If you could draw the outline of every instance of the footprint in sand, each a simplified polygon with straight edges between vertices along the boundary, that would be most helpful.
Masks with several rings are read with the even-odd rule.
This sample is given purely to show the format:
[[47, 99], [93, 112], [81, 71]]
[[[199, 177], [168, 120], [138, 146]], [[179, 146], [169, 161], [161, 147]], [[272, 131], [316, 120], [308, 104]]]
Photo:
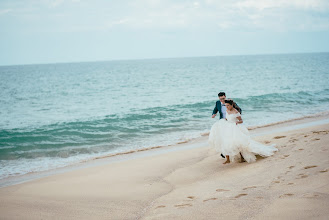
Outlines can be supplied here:
[[248, 195], [248, 194], [243, 193], [241, 194], [240, 194], [234, 197], [234, 198], [238, 198]]
[[321, 173], [329, 172], [328, 171], [328, 169], [323, 170], [319, 171]]
[[289, 166], [291, 167], [287, 167], [290, 169], [294, 168], [296, 166]]
[[255, 186], [251, 186], [249, 187], [243, 188], [243, 190], [251, 189], [254, 188], [258, 188]]
[[314, 198], [319, 197], [319, 195], [314, 193], [307, 193], [301, 196], [304, 196], [302, 197], [309, 198]]
[[285, 138], [287, 136], [275, 136], [274, 139], [278, 139]]
[[159, 205], [161, 206], [157, 206], [156, 208], [162, 208], [167, 207], [163, 205]]
[[287, 194], [280, 195], [279, 198], [289, 197], [295, 195], [291, 193], [287, 193]]
[[319, 134], [323, 133], [324, 134], [328, 134], [329, 131], [311, 131], [315, 134]]
[[301, 151], [305, 149], [299, 148], [301, 149], [297, 149]]
[[298, 140], [296, 139], [292, 139], [288, 141], [291, 143], [293, 143]]
[[222, 192], [229, 191], [231, 190], [221, 189], [216, 189], [217, 192]]
[[305, 178], [309, 176], [305, 174], [304, 174], [299, 174], [300, 179], [303, 178]]
[[175, 207], [179, 208], [183, 208], [192, 206], [192, 204], [178, 204], [180, 205], [175, 205]]
[[193, 196], [189, 196], [187, 198], [194, 200], [192, 199], [196, 198]]
[[321, 139], [319, 138], [316, 138], [312, 139], [312, 141], [316, 141]]
[[203, 202], [209, 201], [212, 200], [217, 200], [217, 198], [211, 198], [203, 200]]
[[312, 166], [308, 166], [304, 167], [304, 169], [308, 169], [318, 167], [315, 165], [310, 165]]

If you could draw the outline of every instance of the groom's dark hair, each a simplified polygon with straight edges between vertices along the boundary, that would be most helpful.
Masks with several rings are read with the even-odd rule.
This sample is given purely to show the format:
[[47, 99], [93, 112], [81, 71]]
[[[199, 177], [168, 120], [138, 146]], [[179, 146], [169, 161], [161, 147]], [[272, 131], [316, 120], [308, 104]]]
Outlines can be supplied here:
[[222, 96], [226, 96], [225, 92], [220, 92], [219, 94], [218, 92], [218, 97]]

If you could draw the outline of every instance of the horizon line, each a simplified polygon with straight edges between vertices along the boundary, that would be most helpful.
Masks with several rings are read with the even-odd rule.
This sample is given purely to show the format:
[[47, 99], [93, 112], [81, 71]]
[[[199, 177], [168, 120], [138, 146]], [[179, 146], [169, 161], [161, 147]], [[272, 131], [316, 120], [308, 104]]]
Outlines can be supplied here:
[[156, 60], [175, 59], [196, 58], [218, 57], [224, 57], [245, 56], [252, 56], [281, 55], [305, 54], [314, 54], [325, 53], [329, 53], [329, 51], [318, 51], [316, 52], [292, 52], [272, 53], [264, 53], [246, 54], [242, 54], [222, 55], [218, 55], [190, 56], [172, 57], [168, 57], [148, 58], [143, 58], [119, 59], [99, 60], [79, 61], [63, 61], [48, 63], [50, 62], [40, 63], [30, 63], [10, 64], [0, 64], [0, 67], [21, 66], [38, 65], [44, 65], [65, 64], [69, 64], [88, 63], [107, 62], [128, 61], [133, 61], [152, 60]]

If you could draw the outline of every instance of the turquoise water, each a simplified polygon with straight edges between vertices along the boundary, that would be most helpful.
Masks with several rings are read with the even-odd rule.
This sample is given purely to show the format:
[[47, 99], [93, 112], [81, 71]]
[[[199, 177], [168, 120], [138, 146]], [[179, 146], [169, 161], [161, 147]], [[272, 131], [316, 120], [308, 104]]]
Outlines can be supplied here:
[[329, 53], [312, 54], [270, 55], [187, 58], [79, 63], [36, 65], [4, 66], [0, 67], [0, 178], [51, 169], [68, 165], [99, 156], [118, 152], [161, 145], [168, 145], [198, 137], [209, 130], [211, 126], [218, 118], [212, 120], [211, 115], [219, 91], [225, 91], [228, 97], [234, 99], [243, 110], [243, 117], [247, 126], [261, 125], [304, 116], [329, 110]]

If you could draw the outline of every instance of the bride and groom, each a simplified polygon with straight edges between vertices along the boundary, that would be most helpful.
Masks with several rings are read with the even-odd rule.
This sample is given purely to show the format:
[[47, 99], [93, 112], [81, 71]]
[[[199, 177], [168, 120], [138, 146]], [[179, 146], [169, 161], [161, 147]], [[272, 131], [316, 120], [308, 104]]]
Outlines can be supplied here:
[[242, 112], [241, 108], [231, 99], [226, 99], [226, 95], [223, 91], [218, 94], [219, 99], [216, 103], [215, 107], [213, 111], [212, 118], [215, 118], [218, 111], [220, 120], [215, 123], [212, 127], [210, 131], [209, 140], [210, 145], [216, 149], [216, 151], [221, 152], [221, 156], [226, 159], [225, 164], [238, 160], [250, 162], [254, 162], [256, 159], [256, 155], [260, 155], [265, 157], [270, 156], [277, 150], [274, 146], [270, 146], [264, 145], [251, 139], [247, 128], [243, 125], [243, 121], [241, 116]]

